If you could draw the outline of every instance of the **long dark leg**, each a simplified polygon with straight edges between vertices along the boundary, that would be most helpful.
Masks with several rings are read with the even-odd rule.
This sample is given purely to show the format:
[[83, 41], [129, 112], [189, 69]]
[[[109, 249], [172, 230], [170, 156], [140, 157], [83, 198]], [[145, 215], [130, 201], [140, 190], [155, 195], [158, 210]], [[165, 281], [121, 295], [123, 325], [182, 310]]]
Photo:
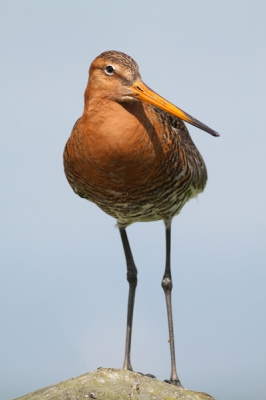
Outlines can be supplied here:
[[125, 353], [125, 357], [123, 367], [125, 369], [133, 371], [131, 364], [130, 358], [131, 340], [132, 333], [133, 313], [134, 306], [135, 292], [137, 284], [137, 269], [134, 262], [126, 232], [125, 228], [119, 228], [124, 250], [126, 260], [127, 268], [127, 279], [129, 283], [129, 293], [128, 302], [127, 321], [126, 340]]
[[166, 230], [166, 263], [165, 270], [162, 282], [162, 286], [165, 294], [166, 300], [167, 311], [169, 331], [169, 336], [171, 359], [171, 372], [170, 383], [178, 386], [182, 386], [176, 371], [175, 352], [174, 339], [173, 322], [172, 313], [171, 292], [173, 287], [171, 275], [170, 255], [171, 249], [171, 222], [165, 222]]

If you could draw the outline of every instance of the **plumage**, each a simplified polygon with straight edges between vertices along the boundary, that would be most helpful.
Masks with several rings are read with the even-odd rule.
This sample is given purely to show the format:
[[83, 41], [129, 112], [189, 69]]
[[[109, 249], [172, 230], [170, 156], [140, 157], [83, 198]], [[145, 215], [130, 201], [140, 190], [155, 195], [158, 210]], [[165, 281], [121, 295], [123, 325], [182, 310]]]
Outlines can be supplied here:
[[[138, 66], [132, 58], [121, 52], [109, 51], [103, 53], [94, 60], [90, 67], [88, 84], [85, 93], [85, 104], [83, 113], [74, 126], [64, 152], [64, 164], [66, 177], [74, 191], [81, 197], [93, 202], [105, 212], [115, 218], [119, 227], [126, 257], [128, 273], [136, 278], [137, 274], [125, 231], [126, 227], [135, 222], [164, 221], [168, 232], [166, 272], [163, 278], [171, 278], [170, 267], [170, 229], [172, 218], [179, 213], [186, 202], [204, 190], [207, 179], [207, 170], [202, 157], [194, 144], [182, 119], [208, 132], [214, 136], [219, 136], [216, 132], [168, 102], [145, 85], [141, 79]], [[132, 322], [132, 315], [127, 323], [131, 326], [128, 335], [124, 368], [132, 369], [129, 358]], [[135, 288], [128, 276], [130, 289], [129, 314], [133, 312]], [[171, 383], [181, 384], [172, 364]], [[169, 293], [168, 286], [162, 283], [167, 297]], [[173, 344], [173, 336], [169, 326], [170, 337]], [[172, 362], [174, 352], [171, 347]], [[168, 307], [168, 318], [170, 312]]]

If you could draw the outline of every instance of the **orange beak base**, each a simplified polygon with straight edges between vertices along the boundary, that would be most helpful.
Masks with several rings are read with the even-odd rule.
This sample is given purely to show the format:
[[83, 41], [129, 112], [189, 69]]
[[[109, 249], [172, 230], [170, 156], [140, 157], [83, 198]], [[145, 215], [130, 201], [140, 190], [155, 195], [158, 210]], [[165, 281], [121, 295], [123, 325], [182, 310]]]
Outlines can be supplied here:
[[218, 133], [199, 121], [177, 107], [159, 95], [151, 89], [140, 80], [137, 80], [130, 88], [132, 89], [134, 97], [144, 102], [148, 103], [157, 107], [167, 112], [168, 113], [173, 115], [190, 124], [195, 126], [200, 129], [216, 137], [220, 136]]

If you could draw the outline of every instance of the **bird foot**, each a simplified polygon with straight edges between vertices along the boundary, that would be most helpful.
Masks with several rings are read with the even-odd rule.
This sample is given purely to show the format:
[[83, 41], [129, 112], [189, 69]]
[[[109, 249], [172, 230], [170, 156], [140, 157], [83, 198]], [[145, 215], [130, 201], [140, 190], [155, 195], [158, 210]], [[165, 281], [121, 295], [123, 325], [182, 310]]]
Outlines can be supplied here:
[[148, 373], [144, 375], [153, 379], [157, 379], [156, 376], [152, 375], [154, 374], [152, 374]]
[[155, 377], [154, 375], [149, 373], [145, 374], [141, 372], [135, 372], [143, 376], [146, 376], [151, 378], [156, 379], [156, 375]]
[[163, 381], [169, 384], [171, 384], [177, 386], [181, 388], [183, 388], [182, 384], [181, 384], [180, 380], [165, 380]]

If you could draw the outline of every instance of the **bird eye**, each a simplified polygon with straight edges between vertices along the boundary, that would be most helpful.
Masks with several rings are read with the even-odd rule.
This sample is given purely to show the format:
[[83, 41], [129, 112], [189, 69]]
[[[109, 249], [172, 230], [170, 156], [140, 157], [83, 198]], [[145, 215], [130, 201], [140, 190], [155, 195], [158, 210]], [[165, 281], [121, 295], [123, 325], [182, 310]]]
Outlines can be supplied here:
[[114, 71], [114, 70], [113, 66], [109, 65], [108, 65], [105, 70], [105, 71], [108, 75], [112, 75]]

